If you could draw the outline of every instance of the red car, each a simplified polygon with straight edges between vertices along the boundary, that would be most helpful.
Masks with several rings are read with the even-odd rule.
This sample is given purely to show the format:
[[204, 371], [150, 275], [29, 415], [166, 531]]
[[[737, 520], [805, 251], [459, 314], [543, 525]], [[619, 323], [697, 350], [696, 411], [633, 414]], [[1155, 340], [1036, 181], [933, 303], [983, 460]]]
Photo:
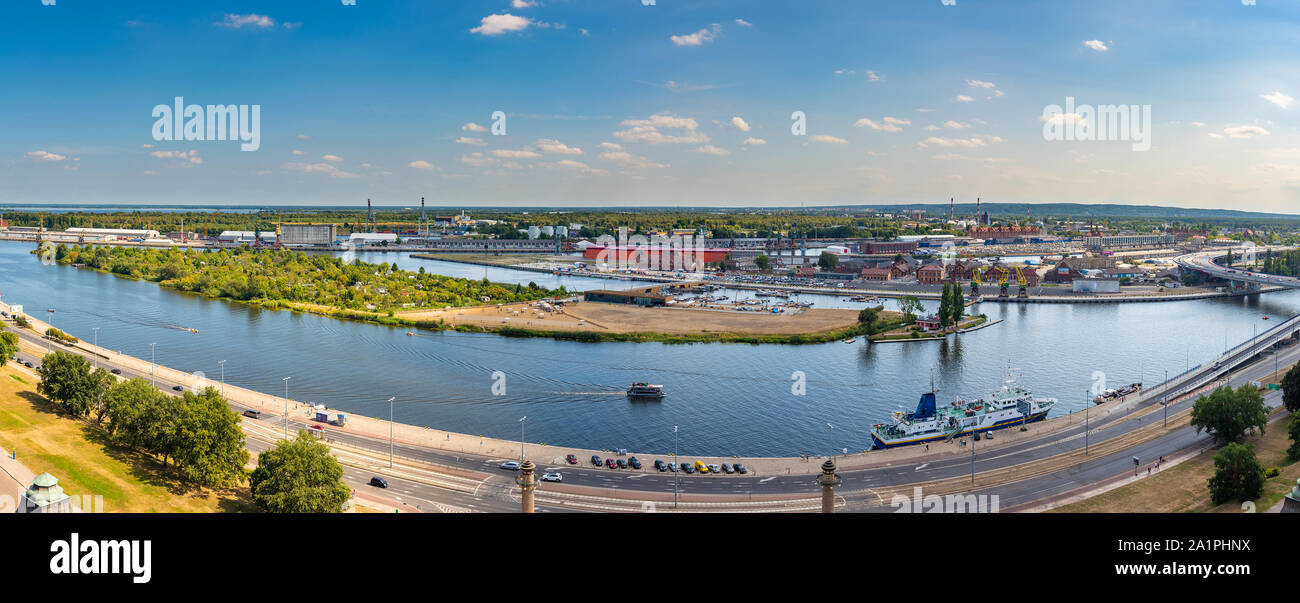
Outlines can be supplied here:
[[319, 431], [323, 431], [323, 427], [319, 425], [309, 425], [308, 428], [314, 430]]
[[606, 466], [611, 469], [613, 469], [617, 468], [617, 464], [615, 460], [616, 459], [610, 458], [606, 460]]
[[578, 464], [578, 457], [573, 454], [568, 454], [566, 457], [566, 461], [570, 464]]

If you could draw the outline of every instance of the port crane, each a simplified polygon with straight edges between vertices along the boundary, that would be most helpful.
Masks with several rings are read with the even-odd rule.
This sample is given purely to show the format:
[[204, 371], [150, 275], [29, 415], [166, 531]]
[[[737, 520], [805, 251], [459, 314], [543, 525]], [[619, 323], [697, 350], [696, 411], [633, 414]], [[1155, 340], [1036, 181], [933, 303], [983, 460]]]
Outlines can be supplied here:
[[1019, 288], [1017, 297], [1023, 299], [1028, 299], [1028, 281], [1023, 272], [1022, 268], [1018, 265], [1015, 269], [1016, 278]]

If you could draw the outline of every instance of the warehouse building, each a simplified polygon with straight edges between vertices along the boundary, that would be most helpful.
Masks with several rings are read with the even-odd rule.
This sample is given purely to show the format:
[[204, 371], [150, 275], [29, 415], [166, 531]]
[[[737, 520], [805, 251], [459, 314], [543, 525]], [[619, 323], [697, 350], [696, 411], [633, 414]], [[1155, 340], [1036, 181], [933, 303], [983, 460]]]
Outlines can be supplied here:
[[217, 242], [222, 245], [232, 245], [253, 244], [256, 237], [261, 239], [261, 245], [274, 245], [278, 236], [272, 231], [261, 231], [259, 234], [252, 231], [223, 231], [217, 238]]
[[134, 229], [113, 229], [91, 228], [68, 228], [64, 231], [70, 235], [90, 237], [95, 237], [129, 239], [155, 239], [160, 238], [160, 233], [156, 230]]
[[282, 224], [280, 228], [282, 244], [289, 246], [309, 245], [314, 246], [330, 246], [337, 237], [337, 225], [333, 224]]

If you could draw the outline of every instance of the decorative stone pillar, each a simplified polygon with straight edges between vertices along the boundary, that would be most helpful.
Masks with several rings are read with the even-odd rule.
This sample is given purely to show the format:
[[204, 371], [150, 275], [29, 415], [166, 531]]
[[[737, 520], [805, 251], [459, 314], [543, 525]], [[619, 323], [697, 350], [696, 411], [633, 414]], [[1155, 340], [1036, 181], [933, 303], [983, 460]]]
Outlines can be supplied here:
[[829, 458], [821, 465], [822, 471], [819, 481], [822, 491], [822, 513], [835, 513], [835, 501], [834, 490], [842, 481], [836, 474], [836, 466], [832, 459]]
[[1280, 512], [1285, 513], [1300, 513], [1300, 479], [1297, 479], [1297, 485], [1284, 497], [1282, 507]]
[[534, 513], [534, 496], [536, 487], [535, 470], [535, 464], [530, 460], [525, 460], [520, 467], [521, 475], [519, 480], [519, 484], [521, 488], [522, 513]]

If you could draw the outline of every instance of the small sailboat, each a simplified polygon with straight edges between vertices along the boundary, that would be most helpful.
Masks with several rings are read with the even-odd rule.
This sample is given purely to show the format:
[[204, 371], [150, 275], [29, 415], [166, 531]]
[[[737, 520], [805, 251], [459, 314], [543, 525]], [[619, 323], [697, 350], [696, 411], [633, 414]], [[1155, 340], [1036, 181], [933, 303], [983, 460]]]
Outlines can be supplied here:
[[845, 344], [851, 344], [856, 342], [856, 340], [855, 338], [851, 338], [844, 341]]

